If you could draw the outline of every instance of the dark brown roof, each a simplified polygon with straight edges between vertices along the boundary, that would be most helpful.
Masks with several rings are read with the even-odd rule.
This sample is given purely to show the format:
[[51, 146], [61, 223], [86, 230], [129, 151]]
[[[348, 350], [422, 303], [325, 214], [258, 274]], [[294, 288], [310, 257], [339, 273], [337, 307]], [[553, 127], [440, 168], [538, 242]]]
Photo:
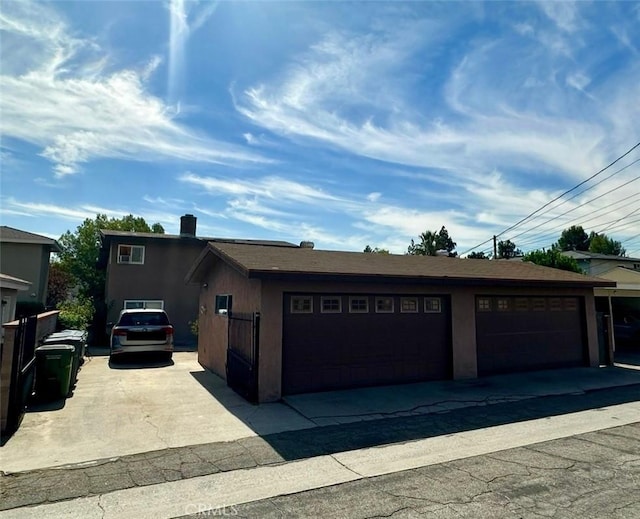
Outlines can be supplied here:
[[472, 281], [483, 284], [489, 283], [563, 285], [614, 286], [611, 281], [523, 262], [481, 260], [423, 256], [374, 254], [318, 250], [303, 248], [289, 248], [229, 243], [209, 243], [187, 276], [195, 280], [209, 266], [204, 257], [213, 255], [222, 259], [249, 277], [286, 276], [367, 278], [375, 281], [394, 280], [399, 281], [406, 280], [428, 282], [467, 283]]
[[[195, 239], [207, 242], [220, 242], [241, 243], [257, 245], [269, 245], [279, 247], [297, 247], [296, 245], [285, 241], [265, 240], [237, 239], [209, 237], [200, 237], [188, 236], [187, 238]], [[130, 237], [141, 238], [164, 239], [185, 239], [179, 235], [157, 233], [135, 232], [127, 231], [107, 230], [103, 229], [99, 232], [106, 237]]]
[[15, 243], [41, 244], [50, 246], [52, 251], [56, 252], [60, 252], [60, 247], [56, 240], [40, 235], [6, 226], [0, 226], [0, 242]]

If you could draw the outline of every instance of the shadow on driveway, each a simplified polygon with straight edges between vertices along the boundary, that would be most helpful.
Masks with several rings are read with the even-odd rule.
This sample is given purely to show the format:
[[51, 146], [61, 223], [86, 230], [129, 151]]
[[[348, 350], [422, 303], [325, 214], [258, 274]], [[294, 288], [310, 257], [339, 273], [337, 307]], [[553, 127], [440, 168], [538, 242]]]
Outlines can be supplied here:
[[[487, 400], [463, 401], [464, 395], [451, 394], [449, 401], [462, 403], [456, 408], [445, 409], [427, 414], [411, 415], [412, 409], [403, 411], [410, 416], [393, 416], [385, 417], [376, 412], [366, 416], [360, 415], [358, 421], [264, 434], [247, 416], [235, 412], [246, 410], [246, 406], [229, 406], [224, 401], [229, 399], [229, 388], [212, 382], [211, 372], [191, 373], [211, 395], [226, 406], [228, 411], [246, 423], [285, 461], [289, 461], [352, 450], [423, 439], [438, 436], [573, 413], [632, 402], [640, 400], [640, 377], [637, 383], [616, 387], [589, 390], [578, 393], [536, 397], [501, 403], [491, 403]], [[252, 407], [259, 409], [270, 404], [260, 404]], [[344, 417], [337, 408], [335, 414]], [[388, 387], [389, 391], [393, 391], [395, 387]], [[398, 409], [400, 415], [403, 409]]]

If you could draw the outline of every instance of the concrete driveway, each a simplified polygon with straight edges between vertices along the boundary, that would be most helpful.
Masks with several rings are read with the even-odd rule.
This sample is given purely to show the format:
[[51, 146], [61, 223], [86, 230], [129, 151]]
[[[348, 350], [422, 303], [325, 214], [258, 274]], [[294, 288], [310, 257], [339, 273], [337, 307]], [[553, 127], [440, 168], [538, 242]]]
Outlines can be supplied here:
[[175, 352], [171, 364], [151, 359], [136, 359], [135, 363], [109, 367], [108, 356], [96, 356], [88, 358], [79, 373], [77, 386], [72, 397], [54, 404], [35, 406], [27, 412], [19, 429], [0, 450], [0, 471], [11, 472], [78, 463], [176, 447], [224, 441], [316, 426], [288, 406], [278, 403], [257, 406], [250, 404], [227, 387], [222, 379], [205, 370], [197, 363], [197, 352]]

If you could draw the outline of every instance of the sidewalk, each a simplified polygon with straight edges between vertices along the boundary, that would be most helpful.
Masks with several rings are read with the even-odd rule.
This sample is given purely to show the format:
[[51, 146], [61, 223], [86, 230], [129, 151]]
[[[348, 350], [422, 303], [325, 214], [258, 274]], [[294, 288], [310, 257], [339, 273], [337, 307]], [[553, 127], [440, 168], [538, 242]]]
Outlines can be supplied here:
[[[112, 511], [114, 517], [137, 517], [133, 512], [156, 518], [188, 513], [165, 504], [181, 496], [183, 506], [193, 501], [198, 493], [221, 505], [246, 502], [275, 495], [302, 491], [382, 473], [386, 462], [390, 472], [446, 461], [442, 453], [452, 452], [464, 457], [569, 435], [640, 421], [640, 371], [608, 368], [535, 373], [479, 380], [424, 384], [339, 392], [321, 395], [302, 395], [288, 400], [315, 422], [331, 419], [334, 423], [316, 427], [137, 454], [83, 464], [11, 474], [2, 477], [2, 517], [24, 517], [39, 510], [21, 507], [43, 504], [42, 513], [51, 517], [73, 513], [91, 514], [95, 507]], [[134, 504], [141, 499], [156, 504], [142, 511]], [[378, 399], [379, 407], [373, 407], [368, 397]], [[129, 503], [129, 512], [120, 509], [121, 503]], [[333, 409], [334, 416], [323, 414]], [[427, 459], [417, 454], [426, 451]]]

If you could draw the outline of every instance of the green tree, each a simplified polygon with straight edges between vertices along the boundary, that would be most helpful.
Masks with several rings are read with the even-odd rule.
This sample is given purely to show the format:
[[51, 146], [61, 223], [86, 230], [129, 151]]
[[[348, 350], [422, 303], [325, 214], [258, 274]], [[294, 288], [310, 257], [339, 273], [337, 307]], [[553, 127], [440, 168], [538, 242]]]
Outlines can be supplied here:
[[60, 268], [71, 277], [76, 297], [63, 307], [65, 311], [64, 316], [67, 320], [67, 324], [78, 323], [85, 319], [90, 319], [97, 329], [102, 329], [106, 314], [106, 308], [104, 302], [105, 276], [105, 270], [98, 268], [101, 242], [100, 235], [100, 229], [136, 232], [154, 232], [160, 234], [165, 233], [163, 228], [158, 222], [150, 227], [142, 217], [135, 217], [131, 214], [120, 218], [109, 218], [103, 214], [97, 214], [94, 219], [87, 219], [72, 232], [68, 230], [58, 241], [63, 251], [58, 254]]
[[368, 245], [364, 248], [363, 252], [366, 253], [386, 254], [390, 254], [389, 250], [381, 248], [376, 247], [372, 248]]
[[556, 245], [561, 251], [585, 251], [589, 250], [590, 242], [590, 238], [584, 230], [582, 226], [574, 225], [562, 231], [561, 235]]
[[625, 256], [626, 251], [620, 242], [608, 237], [604, 234], [599, 234], [591, 232], [589, 236], [589, 252], [619, 256]]
[[562, 254], [561, 251], [555, 248], [548, 249], [536, 250], [529, 252], [523, 256], [523, 261], [531, 262], [538, 265], [560, 269], [579, 273], [583, 273], [575, 259]]
[[467, 255], [467, 258], [472, 259], [490, 259], [483, 251], [477, 252], [474, 251]]
[[507, 259], [522, 255], [522, 251], [516, 247], [516, 244], [510, 240], [498, 242], [497, 247], [497, 257], [501, 259]]
[[447, 251], [449, 256], [453, 257], [457, 256], [457, 252], [455, 252], [456, 244], [451, 238], [444, 225], [438, 232], [434, 232], [428, 230], [420, 234], [420, 242], [416, 243], [412, 238], [410, 247], [408, 247], [407, 254], [412, 255], [421, 255], [436, 256], [438, 250], [443, 250]]

